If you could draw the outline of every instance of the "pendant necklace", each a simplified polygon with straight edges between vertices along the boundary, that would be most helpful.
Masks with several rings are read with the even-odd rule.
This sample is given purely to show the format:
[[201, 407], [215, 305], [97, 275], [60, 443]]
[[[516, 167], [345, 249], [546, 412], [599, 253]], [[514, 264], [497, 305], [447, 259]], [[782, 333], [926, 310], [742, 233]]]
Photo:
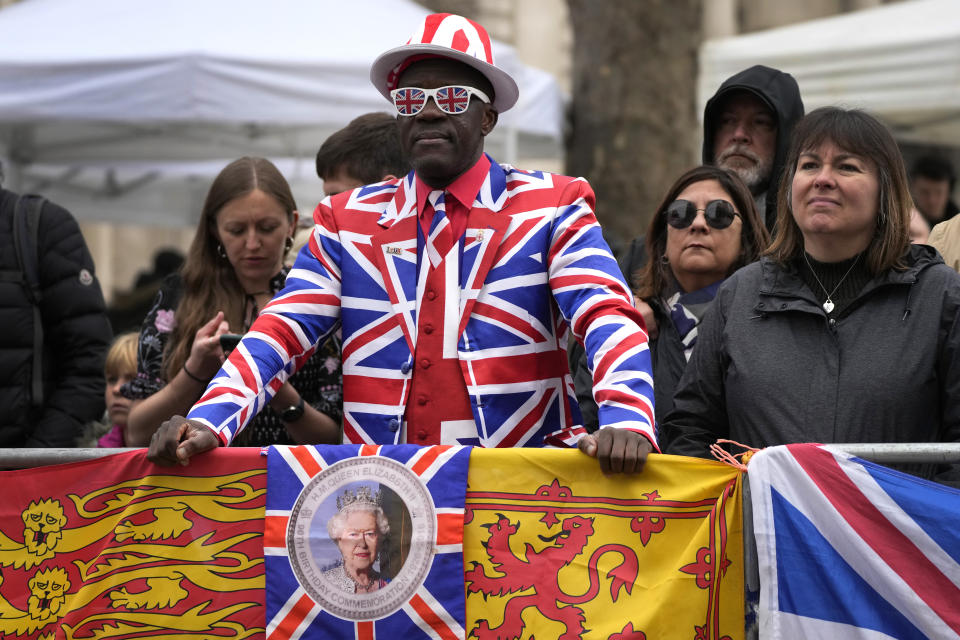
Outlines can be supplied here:
[[856, 258], [842, 278], [838, 282], [832, 291], [828, 291], [821, 281], [809, 260], [807, 253], [803, 251], [804, 258], [808, 266], [816, 281], [826, 295], [826, 299], [822, 306], [825, 312], [829, 314], [834, 310], [835, 306], [831, 296], [836, 292], [858, 262], [861, 254], [858, 254]]

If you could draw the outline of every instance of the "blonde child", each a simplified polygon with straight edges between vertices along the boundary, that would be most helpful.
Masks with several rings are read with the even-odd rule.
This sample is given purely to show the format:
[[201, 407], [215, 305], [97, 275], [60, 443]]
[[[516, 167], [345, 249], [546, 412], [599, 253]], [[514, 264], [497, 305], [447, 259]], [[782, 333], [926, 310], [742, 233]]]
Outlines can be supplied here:
[[137, 357], [138, 333], [131, 332], [116, 336], [107, 353], [105, 363], [105, 375], [106, 381], [105, 398], [106, 412], [104, 421], [88, 424], [79, 446], [111, 448], [126, 446], [125, 432], [131, 401], [119, 393], [120, 387], [134, 378], [137, 370]]

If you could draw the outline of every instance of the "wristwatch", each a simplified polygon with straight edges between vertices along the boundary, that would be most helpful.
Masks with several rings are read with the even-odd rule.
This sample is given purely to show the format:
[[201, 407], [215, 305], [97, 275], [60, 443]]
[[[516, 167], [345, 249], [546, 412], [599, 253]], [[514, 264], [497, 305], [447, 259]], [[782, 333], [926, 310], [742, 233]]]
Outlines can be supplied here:
[[291, 423], [300, 419], [304, 414], [304, 401], [301, 395], [298, 400], [297, 404], [289, 407], [280, 412], [281, 420], [286, 423]]

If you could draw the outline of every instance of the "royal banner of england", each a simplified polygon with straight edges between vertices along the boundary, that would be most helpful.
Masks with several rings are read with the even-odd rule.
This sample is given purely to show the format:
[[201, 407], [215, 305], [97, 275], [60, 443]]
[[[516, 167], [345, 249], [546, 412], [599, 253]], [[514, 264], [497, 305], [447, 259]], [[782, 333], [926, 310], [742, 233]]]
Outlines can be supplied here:
[[142, 450], [74, 464], [0, 472], [3, 495], [0, 511], [0, 639], [9, 640], [97, 639], [254, 638], [263, 636], [264, 578], [262, 537], [266, 478], [265, 461], [257, 449], [224, 449], [195, 459], [189, 467], [161, 468], [148, 463]]

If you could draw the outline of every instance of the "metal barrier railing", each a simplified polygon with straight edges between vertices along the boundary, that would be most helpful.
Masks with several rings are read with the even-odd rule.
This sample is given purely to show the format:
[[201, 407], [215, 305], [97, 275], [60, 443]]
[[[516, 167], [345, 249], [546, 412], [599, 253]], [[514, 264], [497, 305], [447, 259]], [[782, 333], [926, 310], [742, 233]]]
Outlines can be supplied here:
[[0, 469], [11, 470], [70, 463], [93, 459], [124, 452], [136, 450], [132, 448], [47, 448], [17, 449], [5, 448], [0, 450]]
[[[843, 451], [882, 464], [907, 463], [941, 463], [960, 462], [960, 443], [846, 443], [825, 445], [828, 450]], [[42, 448], [38, 449], [0, 449], [0, 468], [25, 468], [82, 461], [133, 450], [133, 448]]]
[[[960, 443], [844, 443], [827, 445], [827, 450], [840, 451], [882, 464], [915, 463], [960, 463]], [[70, 448], [66, 449], [0, 449], [0, 469], [19, 469], [82, 461], [133, 450], [129, 448], [95, 449]], [[753, 524], [749, 482], [749, 474], [745, 479], [743, 492], [744, 568], [745, 585], [748, 591], [759, 592], [759, 571], [756, 545], [752, 534]], [[746, 637], [750, 640], [757, 638], [757, 628], [748, 629]]]
[[828, 450], [841, 451], [882, 464], [907, 463], [945, 463], [960, 462], [960, 443], [846, 443], [824, 445]]

